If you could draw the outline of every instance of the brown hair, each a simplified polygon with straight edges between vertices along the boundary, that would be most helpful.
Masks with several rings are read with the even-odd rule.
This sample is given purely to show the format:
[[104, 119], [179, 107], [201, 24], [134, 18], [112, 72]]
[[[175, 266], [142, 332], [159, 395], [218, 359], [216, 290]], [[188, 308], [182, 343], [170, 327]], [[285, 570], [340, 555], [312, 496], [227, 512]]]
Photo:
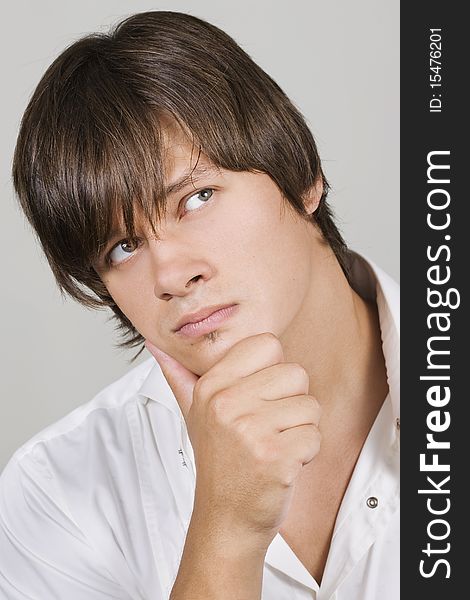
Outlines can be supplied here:
[[163, 118], [171, 117], [191, 136], [193, 144], [217, 166], [234, 171], [260, 171], [269, 175], [295, 210], [307, 219], [302, 200], [319, 176], [323, 179], [324, 191], [319, 206], [311, 217], [332, 249], [349, 281], [347, 247], [334, 222], [327, 202], [328, 184], [323, 174], [315, 142], [302, 116], [275, 82], [223, 31], [196, 17], [176, 12], [157, 11], [137, 14], [123, 21], [108, 34], [92, 34], [72, 44], [50, 66], [37, 86], [23, 117], [14, 157], [13, 180], [22, 208], [37, 234], [60, 289], [88, 307], [111, 307], [122, 335], [121, 346], [137, 346], [144, 340], [112, 299], [92, 265], [108, 237], [116, 214], [121, 214], [131, 239], [134, 234], [134, 217], [136, 208], [152, 223], [164, 211], [163, 182], [164, 141], [161, 126]]

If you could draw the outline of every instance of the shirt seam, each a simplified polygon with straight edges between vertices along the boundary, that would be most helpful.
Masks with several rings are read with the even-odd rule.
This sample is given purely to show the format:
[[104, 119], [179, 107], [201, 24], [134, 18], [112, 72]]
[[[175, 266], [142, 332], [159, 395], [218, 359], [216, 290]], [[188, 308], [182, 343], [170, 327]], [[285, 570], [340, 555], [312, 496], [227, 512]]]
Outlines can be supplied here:
[[[46, 444], [59, 439], [64, 436], [68, 435], [84, 425], [88, 418], [100, 410], [108, 412], [119, 410], [124, 410], [128, 404], [134, 404], [138, 402], [138, 394], [135, 392], [121, 403], [123, 404], [108, 406], [94, 406], [87, 412], [79, 422], [72, 424], [68, 429], [55, 432], [51, 432], [51, 435], [28, 441], [15, 451], [9, 462], [20, 464], [28, 457], [32, 455], [35, 448], [38, 444]], [[64, 420], [72, 414], [70, 413], [64, 416]], [[76, 409], [78, 410], [86, 405], [81, 405]], [[50, 427], [54, 427], [53, 423]]]

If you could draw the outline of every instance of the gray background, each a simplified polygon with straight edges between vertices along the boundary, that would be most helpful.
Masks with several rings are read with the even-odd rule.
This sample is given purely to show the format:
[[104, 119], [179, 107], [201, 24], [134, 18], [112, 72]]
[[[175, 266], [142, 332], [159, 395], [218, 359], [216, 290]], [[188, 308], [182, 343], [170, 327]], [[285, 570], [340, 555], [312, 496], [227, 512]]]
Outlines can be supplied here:
[[131, 13], [154, 9], [178, 10], [202, 17], [226, 30], [276, 80], [305, 115], [316, 138], [327, 176], [333, 188], [330, 198], [349, 246], [367, 255], [398, 280], [399, 265], [399, 0], [311, 0], [295, 1], [240, 0], [229, 2], [205, 0], [168, 1], [84, 0], [77, 2], [58, 0], [16, 0], [4, 6], [1, 47], [1, 71], [3, 75], [1, 122], [1, 184], [0, 219], [2, 230], [0, 353], [0, 470], [17, 447], [35, 433], [85, 401], [128, 370], [131, 354], [116, 350], [114, 329], [105, 312], [92, 312], [62, 299], [32, 234], [16, 206], [10, 178], [11, 161], [20, 119], [29, 97], [48, 65], [65, 46], [88, 32], [103, 30]]

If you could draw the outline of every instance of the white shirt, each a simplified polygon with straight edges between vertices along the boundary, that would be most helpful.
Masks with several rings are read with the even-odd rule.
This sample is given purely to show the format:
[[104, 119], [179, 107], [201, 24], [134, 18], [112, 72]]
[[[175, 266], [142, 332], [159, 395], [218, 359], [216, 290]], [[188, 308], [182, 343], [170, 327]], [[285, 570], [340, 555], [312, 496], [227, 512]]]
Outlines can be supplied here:
[[[194, 456], [180, 409], [154, 358], [150, 358], [84, 405], [34, 437], [16, 452], [0, 477], [0, 598], [11, 600], [167, 600], [176, 577], [193, 506], [195, 483]], [[337, 517], [330, 549], [320, 588], [279, 533], [271, 543], [265, 559], [262, 600], [396, 600], [399, 596], [399, 314], [399, 293], [397, 284], [376, 266], [354, 255], [354, 287], [363, 297], [376, 297], [377, 302], [390, 391], [364, 445]]]

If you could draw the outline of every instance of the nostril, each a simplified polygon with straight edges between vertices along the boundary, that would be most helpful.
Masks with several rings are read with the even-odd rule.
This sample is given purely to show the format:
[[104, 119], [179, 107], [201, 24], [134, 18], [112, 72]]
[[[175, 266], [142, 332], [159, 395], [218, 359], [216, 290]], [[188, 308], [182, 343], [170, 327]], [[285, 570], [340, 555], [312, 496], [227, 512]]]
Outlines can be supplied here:
[[201, 275], [197, 275], [190, 279], [185, 286], [186, 288], [190, 286], [192, 283], [197, 281], [202, 277]]
[[[198, 281], [200, 279], [205, 279], [204, 275], [200, 274], [190, 278], [184, 285], [184, 278], [175, 274], [173, 280], [169, 279], [165, 281], [159, 281], [155, 283], [154, 294], [160, 300], [168, 301], [177, 296], [184, 296], [189, 293], [191, 284]], [[169, 292], [163, 292], [163, 289], [170, 290]]]

